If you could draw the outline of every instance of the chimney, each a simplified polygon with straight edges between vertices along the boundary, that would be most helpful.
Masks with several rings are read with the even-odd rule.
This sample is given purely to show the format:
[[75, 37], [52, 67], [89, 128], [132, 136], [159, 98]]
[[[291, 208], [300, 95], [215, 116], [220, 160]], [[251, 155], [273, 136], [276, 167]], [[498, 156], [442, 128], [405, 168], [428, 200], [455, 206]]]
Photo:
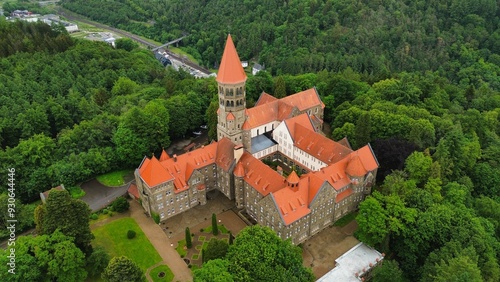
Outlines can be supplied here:
[[175, 153], [173, 156], [174, 162], [177, 162], [177, 156]]
[[242, 155], [244, 150], [243, 149], [243, 145], [241, 144], [234, 146], [234, 158], [236, 161], [236, 163], [238, 163]]

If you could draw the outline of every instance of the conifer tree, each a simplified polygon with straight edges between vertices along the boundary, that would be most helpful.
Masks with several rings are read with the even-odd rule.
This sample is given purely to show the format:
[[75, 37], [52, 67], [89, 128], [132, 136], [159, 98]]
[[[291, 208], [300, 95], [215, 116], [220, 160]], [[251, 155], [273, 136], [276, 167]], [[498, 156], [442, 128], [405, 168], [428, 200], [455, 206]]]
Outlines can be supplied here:
[[186, 227], [185, 232], [186, 246], [187, 248], [191, 248], [192, 246], [192, 242], [191, 233], [189, 227]]
[[277, 99], [286, 97], [286, 87], [285, 82], [282, 76], [279, 76], [276, 80], [274, 84], [274, 97], [279, 98]]
[[212, 231], [213, 235], [218, 235], [218, 229], [216, 216], [213, 212], [212, 217]]

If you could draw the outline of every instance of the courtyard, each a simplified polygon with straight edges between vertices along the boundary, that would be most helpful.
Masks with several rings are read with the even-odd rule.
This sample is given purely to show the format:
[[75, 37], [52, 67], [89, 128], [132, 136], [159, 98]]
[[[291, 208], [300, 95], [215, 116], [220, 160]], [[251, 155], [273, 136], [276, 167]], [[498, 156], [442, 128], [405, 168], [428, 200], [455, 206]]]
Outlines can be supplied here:
[[199, 230], [208, 226], [211, 224], [211, 218], [212, 214], [216, 214], [218, 219], [221, 220], [224, 225], [236, 235], [239, 230], [243, 229], [246, 225], [232, 209], [235, 207], [235, 203], [224, 196], [221, 192], [215, 190], [207, 193], [207, 203], [204, 205], [199, 205], [183, 212], [160, 223], [160, 226], [167, 236], [172, 239], [174, 243], [184, 238], [185, 227], [189, 227], [193, 231]]

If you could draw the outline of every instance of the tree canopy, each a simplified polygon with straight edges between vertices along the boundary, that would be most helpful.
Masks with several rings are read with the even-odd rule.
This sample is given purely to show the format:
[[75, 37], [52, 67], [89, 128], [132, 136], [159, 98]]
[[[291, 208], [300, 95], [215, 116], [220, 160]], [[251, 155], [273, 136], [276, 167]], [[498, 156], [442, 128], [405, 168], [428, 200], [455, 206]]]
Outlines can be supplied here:
[[[194, 277], [195, 281], [202, 281], [208, 277], [220, 275], [221, 281], [313, 281], [314, 277], [311, 270], [302, 265], [302, 260], [301, 249], [293, 244], [289, 241], [285, 241], [278, 237], [275, 232], [267, 227], [262, 227], [257, 225], [247, 227], [240, 232], [234, 241], [230, 246], [224, 259], [217, 259], [209, 260], [201, 269], [194, 271]], [[218, 274], [209, 274], [216, 270]]]
[[94, 237], [90, 229], [89, 223], [90, 211], [87, 203], [77, 199], [73, 199], [69, 193], [65, 190], [60, 191], [56, 190], [51, 190], [45, 204], [39, 205], [35, 211], [35, 221], [38, 234], [51, 234], [55, 231], [58, 230], [65, 235], [73, 238], [75, 245], [81, 249], [84, 253], [90, 253], [92, 249], [91, 245], [91, 241]]

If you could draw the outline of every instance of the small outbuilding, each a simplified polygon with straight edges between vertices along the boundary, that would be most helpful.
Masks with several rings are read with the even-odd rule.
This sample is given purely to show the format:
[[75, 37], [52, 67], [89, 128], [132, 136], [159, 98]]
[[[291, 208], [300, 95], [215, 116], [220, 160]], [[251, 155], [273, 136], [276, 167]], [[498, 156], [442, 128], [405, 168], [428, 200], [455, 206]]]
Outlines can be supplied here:
[[40, 197], [43, 204], [45, 204], [47, 199], [48, 199], [49, 195], [49, 194], [52, 190], [56, 190], [60, 191], [65, 190], [64, 186], [62, 183], [61, 185], [50, 189], [42, 193], [40, 193]]

